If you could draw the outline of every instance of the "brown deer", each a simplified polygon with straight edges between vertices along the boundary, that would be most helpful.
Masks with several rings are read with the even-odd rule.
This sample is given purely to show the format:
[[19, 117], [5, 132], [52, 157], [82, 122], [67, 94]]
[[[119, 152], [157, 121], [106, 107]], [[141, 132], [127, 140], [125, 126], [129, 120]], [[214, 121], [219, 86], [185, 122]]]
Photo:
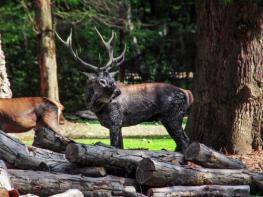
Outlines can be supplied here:
[[9, 99], [5, 98], [0, 99], [0, 129], [7, 133], [18, 133], [25, 132], [31, 129], [37, 129], [41, 127], [46, 127], [55, 131], [57, 131], [59, 120], [63, 106], [59, 103], [43, 97], [23, 97], [21, 98], [13, 98]]
[[127, 85], [120, 83], [116, 83], [114, 76], [116, 73], [110, 71], [113, 67], [113, 65], [118, 66], [124, 61], [124, 56], [126, 49], [126, 45], [120, 56], [114, 58], [113, 41], [115, 35], [112, 31], [112, 37], [106, 42], [97, 29], [96, 30], [108, 52], [109, 60], [104, 67], [97, 67], [82, 60], [77, 54], [72, 47], [72, 31], [65, 42], [56, 32], [58, 38], [70, 51], [76, 61], [82, 65], [82, 69], [85, 73], [87, 77], [86, 100], [88, 106], [96, 115], [101, 124], [110, 130], [110, 137], [111, 145], [116, 147], [123, 148], [123, 140], [121, 130], [122, 127], [134, 125], [147, 121], [160, 120], [165, 127], [170, 135], [177, 142], [177, 150], [184, 151], [188, 145], [189, 140], [182, 128], [182, 120], [188, 108], [193, 103], [193, 97], [191, 91], [182, 89], [169, 84], [161, 83], [148, 83], [133, 85]]

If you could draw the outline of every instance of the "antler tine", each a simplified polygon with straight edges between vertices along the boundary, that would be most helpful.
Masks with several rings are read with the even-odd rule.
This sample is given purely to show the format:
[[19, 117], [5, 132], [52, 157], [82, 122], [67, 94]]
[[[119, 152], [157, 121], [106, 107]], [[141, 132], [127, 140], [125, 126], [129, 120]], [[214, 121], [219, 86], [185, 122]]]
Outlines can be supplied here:
[[112, 42], [115, 36], [115, 34], [112, 30], [112, 34], [110, 39], [106, 42], [103, 37], [100, 33], [96, 27], [95, 28], [95, 29], [97, 33], [101, 39], [104, 45], [108, 52], [109, 58], [109, 60], [104, 67], [101, 68], [101, 70], [105, 70], [112, 65], [113, 61], [114, 61], [113, 52], [113, 42]]
[[[124, 61], [125, 59], [126, 45], [125, 43], [124, 48], [122, 52], [118, 57], [114, 58], [113, 57], [113, 62], [114, 64], [115, 62], [116, 66], [120, 66]], [[114, 67], [115, 66], [110, 67], [106, 67], [106, 66], [100, 69], [104, 70], [102, 69], [104, 69], [108, 71]]]
[[56, 31], [54, 31], [57, 37], [66, 47], [67, 48], [69, 49], [75, 60], [76, 60], [80, 63], [85, 66], [86, 69], [96, 72], [100, 69], [99, 68], [82, 60], [74, 50], [72, 47], [72, 28], [69, 35], [70, 36], [68, 36], [66, 41], [65, 41], [60, 37]]

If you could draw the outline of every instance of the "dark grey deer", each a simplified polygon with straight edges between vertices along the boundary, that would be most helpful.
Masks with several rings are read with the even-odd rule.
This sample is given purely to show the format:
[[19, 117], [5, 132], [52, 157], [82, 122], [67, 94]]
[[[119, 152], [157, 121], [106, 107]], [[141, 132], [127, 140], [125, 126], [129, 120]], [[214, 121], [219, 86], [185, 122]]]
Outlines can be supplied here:
[[127, 126], [135, 125], [145, 121], [160, 121], [177, 144], [177, 151], [184, 151], [188, 145], [189, 140], [182, 127], [182, 121], [188, 108], [193, 103], [193, 97], [191, 91], [182, 89], [169, 84], [161, 83], [147, 83], [132, 85], [127, 85], [115, 82], [114, 77], [115, 73], [109, 71], [115, 66], [119, 66], [124, 60], [126, 45], [120, 56], [114, 58], [113, 45], [113, 40], [115, 35], [112, 31], [112, 37], [106, 42], [97, 29], [96, 30], [108, 52], [109, 60], [103, 67], [94, 66], [82, 60], [72, 48], [72, 32], [69, 36], [66, 41], [62, 39], [57, 35], [60, 41], [69, 49], [73, 56], [82, 66], [87, 76], [86, 99], [88, 106], [96, 115], [101, 124], [102, 125], [110, 130], [110, 137], [111, 145], [119, 148], [123, 148], [123, 139], [121, 131], [121, 128]]

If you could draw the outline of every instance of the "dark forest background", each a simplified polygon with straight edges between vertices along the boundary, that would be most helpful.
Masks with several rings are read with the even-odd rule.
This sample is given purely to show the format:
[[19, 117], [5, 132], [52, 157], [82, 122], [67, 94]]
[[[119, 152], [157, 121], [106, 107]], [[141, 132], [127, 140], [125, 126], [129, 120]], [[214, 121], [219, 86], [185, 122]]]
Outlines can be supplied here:
[[[55, 0], [52, 5], [53, 18], [56, 31], [64, 38], [66, 38], [72, 27], [74, 43], [80, 57], [90, 63], [98, 65], [107, 62], [106, 52], [100, 42], [94, 28], [96, 26], [105, 38], [109, 38], [113, 29], [117, 34], [117, 38], [115, 41], [115, 51], [118, 55], [122, 50], [125, 42], [127, 46], [126, 59], [120, 70], [119, 79], [127, 83], [152, 82], [166, 82], [174, 84], [178, 86], [191, 89], [194, 69], [196, 45], [195, 43], [196, 31], [195, 0], [182, 1], [176, 0], [168, 0], [164, 1], [158, 0], [126, 0], [122, 1], [112, 0], [99, 0], [95, 1], [91, 0]], [[14, 97], [25, 96], [35, 96], [39, 95], [39, 68], [37, 60], [38, 51], [35, 24], [35, 9], [33, 1], [25, 0], [1, 0], [0, 7], [0, 31], [2, 35], [3, 47], [6, 57], [8, 73]], [[78, 71], [78, 67], [69, 53], [58, 41], [56, 44], [58, 68], [59, 89], [60, 99], [65, 106], [67, 112], [78, 110], [84, 108], [85, 77]]]

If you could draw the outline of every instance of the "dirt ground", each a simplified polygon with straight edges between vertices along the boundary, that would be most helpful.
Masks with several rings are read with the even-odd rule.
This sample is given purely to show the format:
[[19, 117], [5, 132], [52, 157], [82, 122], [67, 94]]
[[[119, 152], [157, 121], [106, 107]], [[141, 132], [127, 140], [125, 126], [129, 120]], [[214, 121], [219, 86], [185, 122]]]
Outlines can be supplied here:
[[[67, 121], [64, 125], [60, 125], [59, 130], [61, 134], [71, 138], [92, 138], [96, 137], [101, 138], [109, 137], [109, 133], [107, 129], [97, 124], [83, 123], [79, 123]], [[122, 129], [123, 135], [127, 137], [136, 136], [140, 136], [167, 135], [165, 128], [159, 124], [154, 125], [139, 125], [128, 127]], [[242, 155], [228, 155], [233, 158], [239, 159], [246, 165], [249, 170], [263, 173], [263, 151], [253, 152], [248, 154]], [[25, 133], [19, 134], [14, 135], [20, 139], [32, 140], [34, 135], [34, 131], [30, 131]]]

